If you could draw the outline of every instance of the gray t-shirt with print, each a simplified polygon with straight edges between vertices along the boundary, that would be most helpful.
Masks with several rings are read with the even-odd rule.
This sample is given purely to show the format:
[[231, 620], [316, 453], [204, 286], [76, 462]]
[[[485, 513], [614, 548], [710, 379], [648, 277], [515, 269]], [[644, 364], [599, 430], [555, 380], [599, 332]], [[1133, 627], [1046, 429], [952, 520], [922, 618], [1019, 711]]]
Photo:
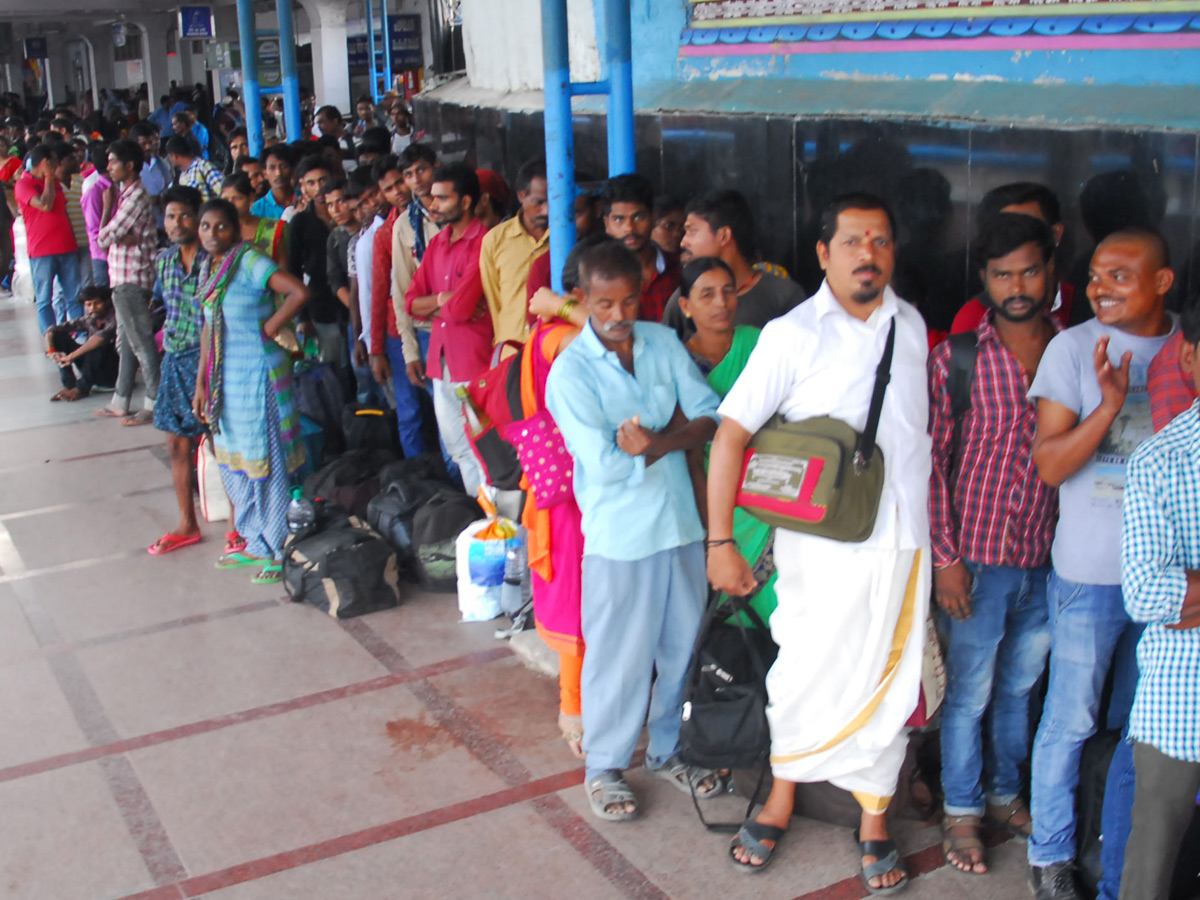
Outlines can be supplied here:
[[1127, 460], [1139, 444], [1153, 434], [1147, 383], [1147, 367], [1169, 336], [1136, 338], [1093, 319], [1060, 333], [1048, 345], [1028, 393], [1030, 399], [1046, 398], [1077, 413], [1081, 422], [1100, 405], [1101, 393], [1093, 361], [1097, 340], [1109, 336], [1108, 357], [1116, 367], [1126, 352], [1131, 352], [1130, 383], [1125, 403], [1090, 461], [1061, 485], [1059, 492], [1060, 513], [1051, 555], [1056, 574], [1072, 582], [1097, 585], [1119, 585], [1121, 581], [1120, 558], [1123, 495]]

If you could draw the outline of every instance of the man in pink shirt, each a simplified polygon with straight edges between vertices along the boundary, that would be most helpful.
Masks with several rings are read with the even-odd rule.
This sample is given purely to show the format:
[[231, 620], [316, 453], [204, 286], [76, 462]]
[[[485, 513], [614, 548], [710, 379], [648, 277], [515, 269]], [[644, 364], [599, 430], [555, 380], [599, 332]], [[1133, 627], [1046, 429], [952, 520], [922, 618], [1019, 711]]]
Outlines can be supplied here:
[[[55, 145], [43, 143], [36, 146], [30, 155], [30, 170], [23, 175], [15, 186], [15, 194], [25, 226], [28, 253], [35, 292], [39, 329], [44, 334], [55, 324], [82, 318], [84, 312], [77, 299], [79, 280], [76, 240], [66, 212], [65, 196], [58, 186], [55, 175], [60, 155]], [[52, 300], [53, 283], [57, 277], [63, 292], [63, 307], [55, 311]]]
[[429, 215], [442, 230], [431, 240], [406, 292], [405, 307], [411, 317], [431, 321], [431, 337], [426, 373], [432, 384], [435, 413], [443, 444], [459, 468], [467, 494], [475, 497], [485, 478], [467, 439], [462, 402], [456, 392], [490, 366], [494, 331], [483, 292], [479, 266], [480, 250], [487, 227], [473, 212], [480, 195], [479, 180], [473, 169], [463, 163], [442, 166], [433, 176]]
[[96, 170], [95, 176], [86, 187], [81, 198], [81, 202], [88, 241], [92, 273], [92, 283], [105, 287], [109, 286], [107, 251], [99, 246], [97, 238], [102, 223], [104, 195], [112, 183], [104, 170], [107, 164], [107, 152], [96, 143], [95, 158], [91, 161]]

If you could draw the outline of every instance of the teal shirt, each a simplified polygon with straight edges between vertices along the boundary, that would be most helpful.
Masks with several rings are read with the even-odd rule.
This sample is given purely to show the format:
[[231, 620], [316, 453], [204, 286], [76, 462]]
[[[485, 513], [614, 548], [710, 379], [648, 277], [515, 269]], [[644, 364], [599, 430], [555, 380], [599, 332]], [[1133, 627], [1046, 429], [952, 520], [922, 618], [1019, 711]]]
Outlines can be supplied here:
[[634, 376], [624, 370], [615, 352], [605, 349], [589, 323], [555, 361], [547, 380], [546, 403], [574, 460], [574, 490], [581, 512], [586, 554], [630, 562], [698, 541], [704, 537], [683, 452], [672, 452], [648, 467], [643, 456], [631, 457], [616, 445], [616, 430], [623, 421], [639, 415], [641, 425], [656, 432], [666, 426], [678, 405], [690, 420], [706, 415], [717, 421], [719, 401], [670, 327], [638, 321], [633, 328]]

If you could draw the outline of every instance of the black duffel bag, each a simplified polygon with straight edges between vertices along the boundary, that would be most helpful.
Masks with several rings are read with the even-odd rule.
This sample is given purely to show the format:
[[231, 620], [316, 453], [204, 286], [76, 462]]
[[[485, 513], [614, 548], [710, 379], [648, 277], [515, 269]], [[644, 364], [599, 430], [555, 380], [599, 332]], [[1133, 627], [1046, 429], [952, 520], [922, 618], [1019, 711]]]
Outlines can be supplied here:
[[[765, 624], [750, 604], [751, 597], [726, 596], [712, 589], [695, 644], [684, 686], [679, 756], [684, 763], [708, 769], [758, 769], [760, 786], [769, 768], [770, 736], [766, 713], [767, 701], [766, 674], [779, 652]], [[736, 831], [741, 823], [708, 823], [700, 810], [693, 788], [693, 800], [702, 823], [712, 831]], [[754, 805], [752, 798], [747, 819]]]
[[437, 482], [407, 478], [399, 478], [388, 483], [381, 492], [370, 501], [367, 507], [367, 521], [396, 551], [401, 577], [415, 582], [419, 578], [413, 541], [414, 519], [418, 510], [430, 500], [437, 491]]
[[306, 602], [336, 618], [349, 618], [397, 606], [401, 600], [396, 554], [388, 543], [360, 519], [334, 511], [314, 530], [304, 535], [290, 535], [284, 549], [282, 580], [288, 596], [295, 602]]
[[333, 459], [304, 480], [303, 487], [305, 495], [312, 499], [323, 498], [362, 518], [366, 517], [369, 501], [380, 492], [379, 472], [386, 466], [396, 460], [395, 455], [388, 450], [366, 449], [349, 451]]

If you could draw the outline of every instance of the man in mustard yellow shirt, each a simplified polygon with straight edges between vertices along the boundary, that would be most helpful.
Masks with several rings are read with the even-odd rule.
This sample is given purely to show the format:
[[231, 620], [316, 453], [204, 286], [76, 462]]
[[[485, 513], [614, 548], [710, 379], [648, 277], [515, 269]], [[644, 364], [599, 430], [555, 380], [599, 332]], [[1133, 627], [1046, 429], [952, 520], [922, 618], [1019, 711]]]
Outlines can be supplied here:
[[517, 215], [499, 224], [484, 237], [481, 249], [480, 270], [484, 292], [492, 319], [495, 346], [509, 340], [524, 342], [527, 336], [527, 283], [531, 265], [537, 257], [548, 251], [548, 190], [545, 159], [538, 158], [524, 163], [517, 174], [516, 186], [520, 209]]

